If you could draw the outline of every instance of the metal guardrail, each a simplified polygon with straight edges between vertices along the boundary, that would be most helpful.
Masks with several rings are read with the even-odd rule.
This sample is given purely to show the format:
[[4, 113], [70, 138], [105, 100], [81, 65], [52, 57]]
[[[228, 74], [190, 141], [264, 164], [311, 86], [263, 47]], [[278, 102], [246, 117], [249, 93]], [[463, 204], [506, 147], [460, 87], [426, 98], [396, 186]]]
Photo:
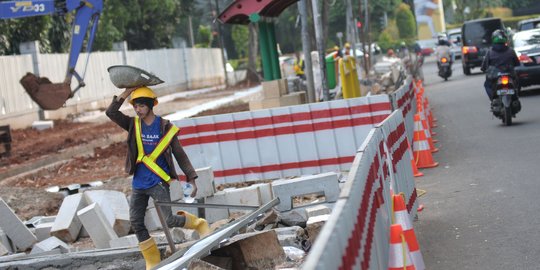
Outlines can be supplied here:
[[[187, 268], [189, 264], [192, 260], [206, 255], [212, 250], [240, 229], [248, 224], [262, 214], [279, 203], [279, 198], [274, 198], [273, 200], [250, 213], [243, 216], [243, 217], [198, 241], [193, 244], [189, 249], [175, 252], [174, 244], [166, 223], [159, 209], [161, 207], [156, 207], [161, 222], [169, 244], [174, 253], [168, 258], [160, 263], [155, 269], [165, 270], [176, 269], [182, 269]], [[201, 208], [228, 208], [253, 209], [258, 207], [235, 205], [196, 204], [190, 204], [171, 202], [155, 202], [157, 206], [187, 206]]]

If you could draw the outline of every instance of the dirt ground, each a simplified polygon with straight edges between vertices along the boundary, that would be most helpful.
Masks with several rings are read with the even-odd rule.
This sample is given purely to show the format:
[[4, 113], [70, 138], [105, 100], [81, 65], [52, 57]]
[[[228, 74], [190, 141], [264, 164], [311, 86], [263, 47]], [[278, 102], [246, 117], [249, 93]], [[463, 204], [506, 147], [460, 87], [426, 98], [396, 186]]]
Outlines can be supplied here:
[[[76, 157], [23, 176], [13, 177], [0, 180], [0, 198], [4, 199], [22, 220], [27, 220], [34, 216], [44, 216], [56, 214], [63, 198], [63, 194], [47, 192], [46, 187], [57, 186], [64, 187], [70, 184], [84, 184], [96, 181], [104, 182], [102, 188], [122, 191], [128, 193], [130, 189], [130, 182], [125, 179], [129, 176], [124, 172], [125, 156], [127, 149], [126, 144], [122, 142], [95, 148], [92, 155]], [[0, 173], [33, 162], [47, 156], [69, 148], [85, 144], [104, 137], [126, 132], [110, 121], [99, 123], [78, 123], [68, 120], [54, 121], [54, 128], [40, 131], [29, 128], [11, 131], [12, 139], [12, 149], [10, 157], [0, 157]], [[171, 103], [183, 104], [183, 107], [195, 106], [228, 95], [233, 94], [236, 89], [229, 90], [219, 90], [195, 96], [175, 100]], [[202, 112], [194, 117], [227, 113], [250, 110], [247, 102], [239, 101], [222, 107]], [[161, 113], [156, 110], [157, 115]]]

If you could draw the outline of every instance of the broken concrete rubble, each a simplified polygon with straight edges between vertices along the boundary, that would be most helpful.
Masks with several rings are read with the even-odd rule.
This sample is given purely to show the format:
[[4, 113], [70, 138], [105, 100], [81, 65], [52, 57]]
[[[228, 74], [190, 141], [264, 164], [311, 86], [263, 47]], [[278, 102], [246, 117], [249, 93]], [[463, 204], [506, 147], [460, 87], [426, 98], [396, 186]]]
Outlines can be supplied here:
[[[285, 258], [284, 247], [307, 251], [305, 243], [309, 241], [315, 233], [302, 228], [307, 226], [309, 216], [316, 216], [330, 213], [330, 205], [303, 205], [297, 208], [291, 204], [292, 211], [279, 212], [274, 209], [258, 216], [251, 224], [252, 233], [242, 233], [231, 238], [224, 248], [229, 250], [227, 256], [214, 254], [201, 258], [207, 263], [206, 267], [217, 267], [215, 269], [245, 269], [241, 267], [253, 267], [257, 268], [269, 266], [282, 266]], [[82, 225], [79, 230], [87, 229], [95, 247], [107, 250], [111, 247], [127, 250], [133, 248], [137, 249], [138, 242], [134, 234], [119, 238], [102, 209], [105, 204], [109, 209], [113, 209], [111, 203], [104, 194], [112, 194], [117, 192], [100, 191], [96, 192], [88, 190], [84, 192], [82, 204], [90, 204], [84, 208], [78, 210], [79, 221]], [[233, 188], [214, 193], [210, 196], [203, 198], [206, 203], [212, 203], [234, 205], [261, 205], [274, 197], [273, 183], [263, 183], [241, 188]], [[212, 209], [224, 218], [210, 222], [212, 230], [217, 230], [231, 222], [231, 218], [241, 218], [242, 212], [247, 213], [253, 210], [223, 209], [209, 208], [205, 211], [212, 216]], [[194, 240], [198, 239], [198, 234], [193, 230], [188, 230], [174, 227], [171, 231], [175, 243], [182, 243], [192, 245]], [[152, 234], [163, 253], [167, 242], [162, 231], [156, 231]], [[50, 254], [50, 256], [63, 256], [54, 254], [65, 251], [56, 247], [40, 254]], [[153, 218], [156, 227], [161, 225], [156, 214]], [[264, 252], [257, 252], [257, 247], [264, 243]], [[65, 200], [70, 201], [73, 197], [81, 194], [69, 195]], [[82, 252], [72, 248], [69, 254]], [[124, 207], [124, 213], [129, 213], [129, 207]], [[121, 192], [123, 200], [122, 204], [127, 201]], [[305, 196], [300, 199], [307, 200], [310, 196]], [[41, 225], [46, 225], [47, 223], [37, 224], [36, 229]], [[182, 192], [178, 192], [177, 196], [181, 196]], [[155, 211], [152, 207], [148, 212]], [[312, 181], [303, 183], [309, 185]], [[137, 259], [142, 259], [139, 253]], [[149, 203], [153, 206], [153, 202]]]
[[69, 250], [69, 246], [65, 243], [56, 237], [52, 236], [34, 245], [30, 254], [35, 254], [42, 253], [50, 251], [57, 249], [62, 253], [67, 253]]
[[315, 241], [319, 233], [324, 225], [328, 220], [330, 215], [319, 215], [321, 216], [310, 217], [307, 222], [306, 226], [306, 230], [309, 237], [309, 240], [313, 243], [315, 243]]

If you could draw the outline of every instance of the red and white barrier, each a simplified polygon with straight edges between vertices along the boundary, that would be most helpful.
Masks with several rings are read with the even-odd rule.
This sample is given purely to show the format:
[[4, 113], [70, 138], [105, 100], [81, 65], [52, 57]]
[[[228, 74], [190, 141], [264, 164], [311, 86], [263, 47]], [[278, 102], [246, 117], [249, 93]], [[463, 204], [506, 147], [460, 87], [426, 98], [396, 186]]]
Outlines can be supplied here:
[[403, 192], [405, 195], [407, 208], [412, 220], [415, 218], [418, 205], [413, 170], [411, 164], [411, 158], [410, 153], [408, 150], [408, 139], [405, 127], [405, 122], [402, 116], [401, 110], [395, 110], [389, 117], [376, 126], [382, 130], [385, 140], [387, 153], [384, 153], [387, 158], [388, 164], [391, 164], [391, 168], [392, 190], [396, 193]]
[[393, 108], [396, 110], [399, 109], [402, 111], [408, 138], [410, 139], [409, 143], [413, 144], [412, 143], [413, 134], [414, 130], [414, 115], [416, 112], [417, 105], [417, 101], [415, 97], [415, 88], [416, 86], [411, 76], [408, 76], [405, 81], [403, 85], [398, 89], [389, 95], [392, 101]]
[[386, 118], [393, 111], [387, 94], [358, 98], [253, 111], [178, 120], [173, 123], [180, 128], [179, 139], [195, 167], [213, 167], [216, 184], [239, 182], [264, 179], [272, 179], [333, 171], [349, 170], [356, 151], [372, 127]]

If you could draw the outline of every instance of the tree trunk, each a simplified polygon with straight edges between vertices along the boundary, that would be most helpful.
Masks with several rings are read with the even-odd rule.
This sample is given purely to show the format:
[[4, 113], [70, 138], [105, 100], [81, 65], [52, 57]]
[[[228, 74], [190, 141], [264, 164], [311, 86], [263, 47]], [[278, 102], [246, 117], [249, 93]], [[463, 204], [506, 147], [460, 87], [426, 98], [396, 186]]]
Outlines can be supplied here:
[[249, 31], [248, 60], [247, 78], [248, 84], [257, 83], [261, 81], [261, 79], [257, 72], [257, 68], [256, 64], [258, 49], [258, 31], [256, 23], [250, 23], [248, 26]]
[[328, 4], [327, 0], [322, 0], [322, 11], [321, 18], [323, 29], [322, 28], [323, 36], [323, 40], [326, 42], [328, 39], [328, 15], [330, 7]]

